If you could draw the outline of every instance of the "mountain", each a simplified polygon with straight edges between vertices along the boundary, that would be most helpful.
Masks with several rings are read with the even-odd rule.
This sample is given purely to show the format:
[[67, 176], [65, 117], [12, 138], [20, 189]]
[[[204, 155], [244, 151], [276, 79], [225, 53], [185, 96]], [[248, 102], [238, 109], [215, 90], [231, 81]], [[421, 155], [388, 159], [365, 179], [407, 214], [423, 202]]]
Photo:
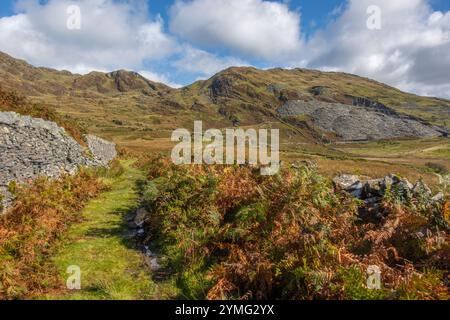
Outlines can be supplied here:
[[450, 101], [442, 99], [425, 97], [409, 94], [375, 81], [349, 74], [301, 69], [286, 70], [282, 69], [260, 70], [249, 67], [235, 67], [224, 70], [205, 81], [199, 81], [178, 90], [146, 79], [137, 73], [123, 70], [108, 73], [94, 72], [84, 75], [73, 74], [69, 72], [36, 67], [0, 52], [0, 77], [3, 89], [17, 92], [33, 101], [52, 106], [61, 114], [78, 120], [90, 131], [112, 139], [119, 143], [139, 145], [141, 140], [167, 139], [173, 129], [183, 127], [191, 128], [194, 120], [204, 120], [206, 127], [225, 128], [223, 127], [257, 125], [279, 127], [287, 142], [321, 144], [336, 141], [352, 141], [403, 138], [421, 138], [447, 136], [449, 132], [447, 126], [450, 121]]

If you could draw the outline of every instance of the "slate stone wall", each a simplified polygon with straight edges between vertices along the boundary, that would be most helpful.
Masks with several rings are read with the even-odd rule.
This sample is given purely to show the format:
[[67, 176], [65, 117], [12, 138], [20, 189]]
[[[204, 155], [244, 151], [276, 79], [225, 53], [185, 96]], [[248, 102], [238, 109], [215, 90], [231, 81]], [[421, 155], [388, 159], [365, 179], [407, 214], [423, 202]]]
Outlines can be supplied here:
[[21, 115], [11, 112], [0, 112], [0, 193], [4, 194], [3, 207], [8, 206], [11, 202], [11, 197], [6, 190], [11, 181], [22, 182], [34, 179], [40, 176], [55, 178], [64, 173], [74, 174], [80, 166], [107, 166], [110, 161], [117, 156], [115, 144], [91, 135], [85, 136], [89, 149], [86, 149], [75, 141], [63, 128], [59, 127], [56, 123]]

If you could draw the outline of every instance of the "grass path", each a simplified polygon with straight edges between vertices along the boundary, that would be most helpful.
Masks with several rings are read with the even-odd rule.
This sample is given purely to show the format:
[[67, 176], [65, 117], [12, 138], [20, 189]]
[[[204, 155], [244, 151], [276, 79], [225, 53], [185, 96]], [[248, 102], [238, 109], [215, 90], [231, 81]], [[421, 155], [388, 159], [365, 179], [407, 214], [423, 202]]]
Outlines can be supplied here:
[[79, 266], [81, 270], [81, 290], [67, 291], [53, 295], [46, 296], [47, 299], [104, 299], [111, 300], [118, 299], [123, 300], [134, 299], [162, 299], [169, 298], [174, 295], [171, 284], [167, 283], [159, 284], [153, 282], [149, 269], [145, 264], [142, 253], [135, 248], [126, 219], [126, 217], [134, 212], [138, 204], [138, 196], [135, 189], [136, 181], [145, 177], [141, 171], [131, 166], [132, 162], [123, 161], [125, 172], [119, 177], [108, 179], [105, 182], [111, 185], [111, 190], [105, 193], [101, 197], [90, 202], [82, 212], [84, 220], [70, 229], [59, 253], [54, 257], [54, 261], [60, 272], [63, 284], [70, 275], [66, 273], [68, 267], [72, 265]]

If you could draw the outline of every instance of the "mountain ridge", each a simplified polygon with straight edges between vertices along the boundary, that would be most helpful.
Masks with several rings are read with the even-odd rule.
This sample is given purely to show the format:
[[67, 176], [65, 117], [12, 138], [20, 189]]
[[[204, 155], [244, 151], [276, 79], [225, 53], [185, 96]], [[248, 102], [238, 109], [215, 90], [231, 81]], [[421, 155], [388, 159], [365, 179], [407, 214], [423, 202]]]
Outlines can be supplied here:
[[[286, 103], [294, 101], [313, 103], [325, 103], [354, 106], [356, 101], [362, 101], [367, 104], [383, 106], [405, 117], [411, 117], [431, 126], [447, 127], [450, 122], [450, 101], [438, 98], [422, 97], [404, 92], [377, 81], [347, 73], [318, 71], [299, 68], [289, 69], [276, 68], [263, 70], [252, 67], [230, 67], [205, 80], [201, 80], [177, 89], [149, 80], [135, 71], [118, 70], [106, 73], [95, 71], [82, 75], [40, 67], [35, 67], [23, 60], [19, 60], [0, 52], [0, 76], [3, 88], [26, 96], [34, 102], [48, 104], [64, 115], [79, 120], [94, 133], [119, 142], [126, 140], [168, 138], [172, 130], [181, 127], [191, 127], [194, 120], [203, 120], [206, 127], [222, 128], [233, 126], [269, 125], [284, 129], [285, 136], [291, 137], [300, 132], [306, 142], [313, 143], [340, 139], [332, 132], [323, 132], [312, 119], [297, 116], [293, 119], [283, 119], [279, 111]], [[323, 141], [318, 136], [325, 136]]]

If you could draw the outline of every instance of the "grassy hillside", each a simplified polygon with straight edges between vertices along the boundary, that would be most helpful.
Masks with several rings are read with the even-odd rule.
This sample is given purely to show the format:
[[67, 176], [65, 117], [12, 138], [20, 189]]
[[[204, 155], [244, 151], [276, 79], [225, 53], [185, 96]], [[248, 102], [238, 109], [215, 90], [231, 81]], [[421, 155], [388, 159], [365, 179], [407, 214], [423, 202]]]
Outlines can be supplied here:
[[77, 121], [66, 116], [59, 114], [55, 109], [41, 103], [32, 103], [27, 99], [13, 92], [3, 90], [2, 86], [0, 86], [0, 111], [15, 112], [20, 114], [55, 122], [62, 127], [76, 140], [82, 145], [85, 145], [84, 136], [85, 130], [81, 127]]
[[448, 125], [450, 121], [450, 101], [436, 98], [421, 97], [403, 92], [372, 80], [348, 74], [299, 69], [287, 70], [282, 69], [260, 70], [253, 68], [230, 68], [219, 73], [206, 81], [199, 81], [180, 89], [174, 89], [145, 79], [136, 73], [124, 71], [108, 73], [95, 72], [85, 75], [78, 75], [46, 68], [36, 68], [25, 62], [0, 53], [0, 77], [4, 91], [14, 91], [24, 96], [35, 105], [43, 105], [55, 111], [65, 120], [75, 123], [86, 131], [114, 141], [120, 145], [139, 152], [168, 152], [174, 145], [170, 140], [171, 132], [177, 128], [192, 128], [194, 120], [203, 120], [205, 128], [250, 127], [279, 128], [283, 160], [314, 160], [322, 171], [332, 175], [341, 172], [351, 172], [374, 176], [378, 176], [393, 172], [415, 179], [421, 176], [432, 184], [438, 180], [426, 164], [433, 163], [450, 169], [448, 139], [388, 141], [379, 143], [396, 144], [399, 149], [382, 147], [377, 143], [346, 145], [336, 143], [334, 135], [317, 130], [308, 117], [279, 118], [276, 111], [285, 101], [315, 99], [327, 102], [350, 103], [351, 97], [364, 97], [384, 104], [400, 113], [419, 117], [437, 125]]
[[[188, 91], [193, 95], [199, 92], [204, 94], [210, 92], [217, 101], [226, 105], [231, 109], [239, 110], [239, 103], [252, 105], [271, 110], [280, 105], [280, 102], [293, 99], [308, 100], [313, 97], [326, 102], [335, 102], [348, 103], [348, 96], [363, 97], [382, 103], [401, 113], [417, 116], [436, 124], [443, 125], [450, 120], [450, 101], [441, 99], [424, 97], [406, 93], [378, 82], [350, 74], [302, 69], [287, 70], [283, 69], [260, 70], [253, 68], [230, 68], [216, 75], [207, 81], [199, 82], [188, 87]], [[263, 108], [260, 113], [265, 113]]]
[[[269, 122], [280, 122], [275, 111], [285, 101], [295, 99], [306, 100], [314, 98], [323, 101], [347, 103], [350, 96], [369, 98], [382, 103], [401, 113], [417, 116], [438, 125], [446, 125], [450, 120], [450, 101], [413, 95], [365, 78], [343, 73], [331, 73], [302, 69], [287, 70], [283, 69], [260, 70], [246, 67], [230, 68], [219, 73], [207, 81], [199, 81], [182, 89], [175, 89], [150, 81], [135, 73], [122, 70], [110, 73], [92, 72], [86, 75], [78, 75], [65, 71], [58, 71], [46, 68], [37, 68], [0, 52], [0, 78], [5, 89], [25, 95], [34, 101], [43, 102], [56, 108], [60, 113], [79, 119], [96, 133], [114, 139], [119, 142], [156, 139], [169, 136], [172, 129], [182, 127], [191, 127], [194, 119], [203, 119], [209, 127], [221, 128], [237, 125], [251, 125]], [[285, 129], [289, 132], [303, 132], [307, 137], [311, 130], [303, 125], [294, 125], [295, 129], [289, 130], [291, 124]]]

